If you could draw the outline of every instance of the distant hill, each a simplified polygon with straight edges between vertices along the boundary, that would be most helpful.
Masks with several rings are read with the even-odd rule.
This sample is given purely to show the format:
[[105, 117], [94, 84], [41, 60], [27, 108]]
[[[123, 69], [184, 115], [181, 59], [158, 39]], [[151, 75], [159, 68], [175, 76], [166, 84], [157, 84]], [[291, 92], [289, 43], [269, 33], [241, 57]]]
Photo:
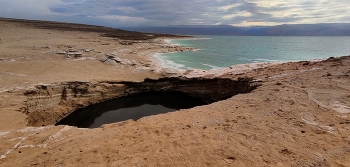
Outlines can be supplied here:
[[96, 32], [101, 33], [101, 36], [116, 38], [122, 39], [125, 40], [145, 40], [152, 39], [158, 37], [182, 37], [171, 34], [161, 33], [163, 34], [149, 33], [143, 33], [132, 31], [127, 31], [119, 29], [101, 26], [72, 23], [58, 22], [52, 21], [30, 20], [20, 19], [8, 18], [4, 18], [0, 17], [0, 21], [3, 23], [17, 23], [23, 25], [27, 27], [34, 27], [44, 29], [49, 29], [67, 31], [75, 31], [92, 32]]
[[242, 34], [246, 31], [240, 28], [227, 25], [217, 26], [187, 26], [183, 25], [185, 26], [174, 26], [154, 27], [132, 27], [124, 28], [124, 29], [141, 32], [149, 32], [147, 33], [156, 32], [162, 34], [171, 34], [192, 35], [233, 35]]
[[349, 36], [350, 34], [350, 24], [304, 24], [300, 25], [282, 25], [270, 27], [266, 29], [266, 35], [275, 35], [296, 36]]
[[124, 29], [135, 31], [151, 33], [171, 34], [186, 35], [229, 35], [252, 36], [350, 36], [350, 23], [324, 23], [322, 24], [294, 24], [273, 26], [265, 27], [267, 26], [247, 27], [236, 27], [227, 25], [211, 26], [205, 26], [201, 25], [189, 26], [184, 25], [180, 26], [149, 27], [129, 27]]

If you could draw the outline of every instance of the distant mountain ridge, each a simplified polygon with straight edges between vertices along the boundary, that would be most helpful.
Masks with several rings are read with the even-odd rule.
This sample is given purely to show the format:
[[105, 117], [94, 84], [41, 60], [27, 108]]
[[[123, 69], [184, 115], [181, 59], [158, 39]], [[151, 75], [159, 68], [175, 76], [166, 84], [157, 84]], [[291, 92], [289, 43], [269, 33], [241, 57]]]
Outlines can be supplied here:
[[267, 26], [245, 27], [237, 27], [226, 25], [216, 25], [209, 26], [201, 25], [183, 25], [175, 26], [153, 27], [129, 27], [124, 29], [135, 31], [151, 33], [171, 34], [186, 35], [229, 35], [252, 36], [350, 36], [350, 23], [322, 23], [320, 24], [288, 24], [273, 26]]

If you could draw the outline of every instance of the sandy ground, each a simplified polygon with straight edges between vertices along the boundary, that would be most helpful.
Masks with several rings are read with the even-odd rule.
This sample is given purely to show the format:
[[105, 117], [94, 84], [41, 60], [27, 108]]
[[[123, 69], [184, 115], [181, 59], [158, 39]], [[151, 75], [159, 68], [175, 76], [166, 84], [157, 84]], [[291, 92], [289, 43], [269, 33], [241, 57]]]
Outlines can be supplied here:
[[[27, 127], [26, 115], [18, 111], [25, 103], [26, 99], [22, 95], [24, 91], [40, 84], [48, 84], [65, 81], [101, 81], [106, 80], [129, 81], [141, 81], [146, 78], [159, 78], [163, 76], [153, 71], [159, 70], [152, 61], [152, 55], [162, 49], [157, 41], [136, 43], [132, 45], [121, 45], [120, 40], [101, 36], [97, 33], [40, 29], [24, 26], [18, 23], [0, 22], [0, 166], [350, 166], [350, 57], [335, 58], [320, 62], [302, 62], [262, 65], [243, 65], [217, 71], [204, 72], [188, 71], [181, 75], [192, 77], [204, 76], [209, 77], [222, 77], [236, 79], [240, 77], [252, 77], [262, 85], [252, 92], [235, 96], [212, 104], [160, 115], [145, 117], [137, 121], [128, 121], [105, 125], [95, 129], [82, 129], [66, 126]], [[137, 65], [106, 65], [99, 60], [107, 54], [114, 54], [123, 59], [135, 60]], [[84, 55], [79, 58], [69, 58], [57, 52], [75, 49]], [[86, 49], [94, 49], [87, 53]], [[242, 70], [237, 72], [237, 68]]]
[[[149, 78], [158, 78], [159, 75], [152, 72], [148, 69], [141, 66], [139, 71], [136, 67], [124, 66], [115, 66], [102, 64], [99, 59], [107, 54], [115, 54], [122, 58], [126, 58], [134, 60], [141, 65], [141, 61], [145, 64], [149, 63], [153, 58], [154, 48], [157, 47], [146, 43], [141, 44], [137, 43], [129, 46], [120, 44], [118, 39], [113, 39], [106, 37], [102, 37], [97, 33], [57, 31], [27, 27], [17, 23], [0, 22], [0, 92], [23, 89], [23, 90], [31, 88], [39, 84], [48, 84], [56, 82], [69, 81], [92, 81], [109, 80], [132, 81], [142, 81], [146, 76]], [[22, 121], [16, 121], [17, 119], [24, 120], [26, 116], [18, 112], [17, 113], [19, 102], [16, 100], [23, 101], [23, 99], [12, 99], [6, 95], [0, 96], [0, 105], [2, 113], [5, 109], [7, 111], [1, 114], [0, 129], [16, 128], [25, 126], [26, 123]], [[69, 49], [73, 49], [82, 53], [84, 57], [78, 58], [67, 58], [65, 54], [56, 54]], [[86, 52], [84, 49], [93, 49], [93, 51]], [[12, 118], [12, 114], [17, 116]]]

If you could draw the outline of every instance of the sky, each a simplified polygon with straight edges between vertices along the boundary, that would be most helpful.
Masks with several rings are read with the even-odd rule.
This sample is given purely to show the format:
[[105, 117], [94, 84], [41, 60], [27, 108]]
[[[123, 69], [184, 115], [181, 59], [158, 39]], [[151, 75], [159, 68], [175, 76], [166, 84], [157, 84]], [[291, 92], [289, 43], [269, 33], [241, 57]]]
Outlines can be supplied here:
[[0, 0], [0, 17], [58, 21], [91, 24], [113, 27], [140, 26], [158, 26], [181, 25], [222, 25], [245, 26], [268, 26], [286, 24], [304, 24], [327, 23], [350, 23], [350, 0], [248, 0]]

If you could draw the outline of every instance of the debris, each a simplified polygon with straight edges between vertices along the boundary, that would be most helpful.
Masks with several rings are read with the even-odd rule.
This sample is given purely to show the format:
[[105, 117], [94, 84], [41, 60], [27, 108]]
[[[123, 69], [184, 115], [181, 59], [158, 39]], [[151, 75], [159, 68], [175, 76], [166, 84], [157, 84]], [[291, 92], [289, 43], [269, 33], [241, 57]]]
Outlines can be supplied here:
[[84, 52], [90, 52], [95, 50], [91, 48], [87, 48], [82, 50], [86, 51]]
[[80, 52], [71, 52], [67, 53], [68, 58], [69, 57], [72, 57], [77, 58], [82, 57], [82, 53]]
[[131, 41], [120, 41], [120, 44], [125, 45], [133, 45], [133, 42]]
[[63, 51], [57, 51], [56, 54], [67, 54], [67, 52]]

